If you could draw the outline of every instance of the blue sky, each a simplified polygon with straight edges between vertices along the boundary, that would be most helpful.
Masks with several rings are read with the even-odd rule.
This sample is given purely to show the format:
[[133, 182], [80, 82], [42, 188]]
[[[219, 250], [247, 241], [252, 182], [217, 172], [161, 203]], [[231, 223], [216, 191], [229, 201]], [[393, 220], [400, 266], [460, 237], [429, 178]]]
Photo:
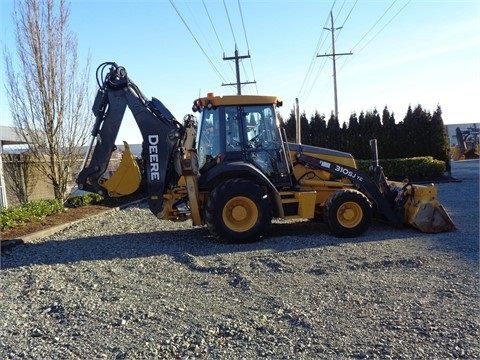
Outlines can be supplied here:
[[[93, 95], [96, 87], [95, 69], [103, 61], [113, 61], [125, 66], [130, 76], [147, 96], [159, 98], [179, 120], [190, 111], [194, 98], [212, 91], [220, 95], [234, 94], [237, 88], [221, 84], [235, 82], [234, 62], [222, 60], [223, 56], [233, 56], [236, 44], [240, 55], [250, 53], [251, 58], [242, 61], [241, 76], [244, 81], [256, 81], [256, 85], [245, 85], [241, 93], [276, 95], [284, 100], [281, 116], [288, 117], [297, 96], [302, 110], [309, 118], [316, 110], [328, 117], [334, 108], [332, 59], [328, 57], [315, 57], [332, 51], [330, 26], [330, 10], [334, 17], [335, 27], [344, 26], [335, 32], [337, 54], [352, 51], [353, 55], [337, 57], [337, 74], [339, 122], [347, 121], [351, 113], [376, 109], [381, 112], [386, 105], [398, 121], [402, 120], [409, 106], [421, 105], [432, 113], [440, 104], [445, 124], [478, 122], [478, 103], [480, 96], [480, 2], [476, 0], [385, 0], [381, 1], [349, 0], [302, 0], [240, 0], [240, 9], [238, 0], [152, 0], [148, 1], [118, 0], [72, 0], [71, 6], [70, 28], [77, 34], [80, 57], [83, 62], [91, 54], [91, 71], [89, 81]], [[1, 0], [1, 45], [14, 52], [11, 14], [13, 1]], [[131, 115], [127, 115], [116, 142], [140, 143], [142, 138]], [[0, 107], [1, 125], [11, 125], [3, 87]], [[3, 58], [0, 73], [3, 86], [5, 77]]]

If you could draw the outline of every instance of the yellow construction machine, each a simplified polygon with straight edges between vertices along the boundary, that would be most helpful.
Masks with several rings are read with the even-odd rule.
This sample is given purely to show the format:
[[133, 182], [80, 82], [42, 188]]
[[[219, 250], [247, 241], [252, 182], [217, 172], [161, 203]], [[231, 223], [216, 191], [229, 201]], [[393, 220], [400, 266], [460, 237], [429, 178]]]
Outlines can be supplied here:
[[[206, 226], [213, 236], [226, 242], [239, 243], [257, 241], [266, 234], [273, 218], [292, 219], [324, 219], [332, 234], [338, 237], [354, 237], [362, 235], [369, 227], [373, 217], [382, 219], [398, 228], [409, 224], [423, 232], [451, 231], [455, 228], [451, 219], [437, 199], [437, 189], [433, 185], [425, 186], [387, 181], [378, 160], [376, 141], [371, 140], [372, 158], [371, 173], [366, 173], [358, 169], [354, 158], [345, 152], [288, 142], [279, 123], [276, 109], [283, 104], [276, 96], [253, 96], [249, 95], [217, 96], [211, 93], [194, 101], [192, 109], [199, 116], [187, 115], [181, 124], [157, 98], [147, 99], [129, 78], [124, 68], [110, 62], [99, 65], [97, 76], [101, 72], [100, 85], [93, 107], [96, 119], [89, 148], [77, 179], [78, 188], [108, 196], [124, 196], [136, 191], [143, 177], [147, 186], [149, 209], [157, 218], [175, 221], [191, 220], [194, 226]], [[127, 105], [131, 110], [144, 138], [141, 168], [127, 146], [117, 172], [107, 180], [102, 177], [108, 164]]]

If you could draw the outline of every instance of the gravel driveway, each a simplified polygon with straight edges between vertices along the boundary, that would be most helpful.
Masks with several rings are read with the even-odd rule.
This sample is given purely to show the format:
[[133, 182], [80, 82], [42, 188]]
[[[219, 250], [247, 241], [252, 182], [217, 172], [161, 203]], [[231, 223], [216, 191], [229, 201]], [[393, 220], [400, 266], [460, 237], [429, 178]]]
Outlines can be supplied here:
[[275, 221], [267, 238], [258, 243], [245, 245], [227, 245], [215, 243], [204, 228], [192, 228], [190, 222], [174, 223], [156, 220], [146, 207], [139, 206], [103, 215], [75, 225], [50, 237], [16, 247], [9, 254], [2, 254], [0, 300], [0, 359], [311, 359], [418, 359], [479, 358], [479, 160], [452, 163], [454, 177], [463, 181], [439, 184], [439, 198], [459, 229], [453, 233], [424, 234], [409, 228], [398, 230], [376, 222], [362, 238], [338, 239], [327, 234], [325, 226], [311, 222]]

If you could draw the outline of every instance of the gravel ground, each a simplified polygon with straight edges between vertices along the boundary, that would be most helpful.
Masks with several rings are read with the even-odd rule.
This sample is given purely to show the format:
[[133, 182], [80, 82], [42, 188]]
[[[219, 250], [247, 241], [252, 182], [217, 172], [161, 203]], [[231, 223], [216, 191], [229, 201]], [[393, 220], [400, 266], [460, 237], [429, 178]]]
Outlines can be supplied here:
[[439, 197], [459, 229], [452, 233], [424, 234], [409, 228], [398, 230], [382, 224], [374, 224], [364, 236], [352, 239], [337, 239], [327, 234], [324, 225], [311, 222], [275, 221], [267, 238], [258, 243], [245, 245], [226, 245], [213, 242], [205, 228], [193, 228], [189, 223], [173, 223], [156, 220], [145, 207], [139, 206], [95, 217], [47, 238], [16, 247], [2, 257], [0, 304], [0, 359], [244, 359], [264, 358], [277, 359], [390, 359], [418, 359], [479, 358], [479, 161], [453, 162], [453, 175], [463, 182], [439, 184]]

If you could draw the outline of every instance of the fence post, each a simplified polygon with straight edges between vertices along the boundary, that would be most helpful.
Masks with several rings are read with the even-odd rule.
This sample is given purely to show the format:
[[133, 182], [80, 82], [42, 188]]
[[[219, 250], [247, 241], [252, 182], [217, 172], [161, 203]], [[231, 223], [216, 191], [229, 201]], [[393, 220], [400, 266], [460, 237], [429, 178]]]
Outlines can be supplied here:
[[0, 208], [2, 209], [8, 207], [6, 191], [4, 175], [3, 170], [3, 143], [0, 139], [0, 196]]

